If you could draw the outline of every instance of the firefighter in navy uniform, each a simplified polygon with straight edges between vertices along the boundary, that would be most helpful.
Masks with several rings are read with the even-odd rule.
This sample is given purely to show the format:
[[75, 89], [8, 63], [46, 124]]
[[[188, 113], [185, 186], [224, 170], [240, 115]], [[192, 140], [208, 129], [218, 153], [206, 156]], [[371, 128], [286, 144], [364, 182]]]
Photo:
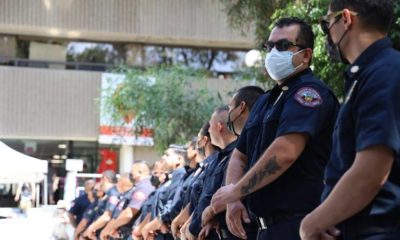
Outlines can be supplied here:
[[[214, 196], [212, 202], [213, 209], [217, 212], [227, 204], [229, 209], [233, 204], [238, 205], [238, 201], [245, 196], [249, 212], [255, 215], [259, 225], [258, 239], [299, 239], [299, 230], [301, 219], [318, 205], [323, 186], [323, 174], [331, 149], [331, 136], [339, 105], [338, 101], [330, 89], [321, 81], [315, 77], [309, 67], [312, 59], [314, 36], [311, 27], [299, 18], [280, 18], [276, 23], [265, 45], [267, 51], [265, 66], [271, 78], [277, 81], [277, 85], [259, 98], [252, 110], [232, 155], [228, 168], [227, 185], [219, 190]], [[242, 239], [246, 237], [246, 233], [240, 230]]]
[[[400, 239], [400, 106], [398, 102], [400, 90], [400, 53], [393, 48], [387, 34], [394, 17], [394, 5], [392, 0], [372, 0], [366, 1], [344, 0], [331, 0], [328, 13], [321, 22], [321, 27], [327, 35], [329, 49], [332, 57], [341, 58], [350, 63], [344, 75], [346, 95], [337, 120], [333, 138], [333, 148], [331, 158], [325, 173], [325, 188], [321, 205], [303, 220], [301, 230], [302, 239], [320, 239], [327, 236], [340, 234], [341, 239], [353, 239], [384, 240]], [[335, 225], [340, 231], [334, 229]]]

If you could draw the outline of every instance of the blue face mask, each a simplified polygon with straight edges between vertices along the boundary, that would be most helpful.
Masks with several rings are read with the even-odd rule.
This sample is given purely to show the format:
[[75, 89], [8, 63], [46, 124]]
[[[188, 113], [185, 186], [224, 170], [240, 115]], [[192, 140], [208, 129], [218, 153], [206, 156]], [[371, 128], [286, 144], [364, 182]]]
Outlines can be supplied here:
[[293, 56], [303, 51], [304, 49], [294, 53], [290, 51], [279, 51], [275, 48], [273, 48], [267, 55], [265, 59], [265, 67], [268, 72], [270, 76], [273, 80], [278, 81], [283, 79], [291, 75], [292, 74], [299, 68], [304, 64], [302, 63], [296, 67], [293, 66], [292, 60]]

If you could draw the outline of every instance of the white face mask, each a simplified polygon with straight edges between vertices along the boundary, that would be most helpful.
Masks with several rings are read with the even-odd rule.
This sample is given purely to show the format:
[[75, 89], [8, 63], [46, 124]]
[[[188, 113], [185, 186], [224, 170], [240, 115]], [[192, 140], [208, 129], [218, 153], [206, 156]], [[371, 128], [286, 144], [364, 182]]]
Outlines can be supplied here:
[[270, 76], [273, 80], [278, 81], [283, 79], [291, 75], [292, 74], [299, 68], [304, 64], [302, 63], [296, 67], [293, 66], [292, 60], [293, 56], [303, 51], [304, 49], [294, 53], [290, 51], [279, 51], [275, 48], [273, 48], [267, 55], [265, 59], [265, 67], [268, 72]]

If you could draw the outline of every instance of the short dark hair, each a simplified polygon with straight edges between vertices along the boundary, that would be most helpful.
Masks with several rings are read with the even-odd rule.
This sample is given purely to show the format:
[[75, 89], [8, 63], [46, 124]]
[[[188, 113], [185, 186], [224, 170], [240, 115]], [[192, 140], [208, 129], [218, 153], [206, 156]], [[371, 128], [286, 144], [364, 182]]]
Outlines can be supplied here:
[[223, 105], [225, 106], [216, 107], [214, 111], [216, 113], [221, 113], [226, 111], [227, 113], [229, 110], [229, 106], [227, 105]]
[[275, 23], [275, 27], [280, 28], [281, 28], [293, 25], [299, 25], [300, 29], [295, 43], [303, 46], [307, 48], [314, 49], [314, 33], [313, 33], [311, 25], [308, 24], [304, 21], [296, 17], [286, 17], [284, 18], [278, 19]]
[[210, 136], [209, 130], [210, 126], [210, 123], [207, 121], [202, 127], [200, 130], [200, 134], [203, 136], [211, 137]]
[[187, 147], [184, 145], [172, 144], [168, 146], [170, 147], [168, 148], [171, 148], [174, 152], [176, 154], [184, 158], [186, 162], [187, 158]]
[[382, 33], [388, 33], [394, 19], [394, 5], [392, 0], [330, 0], [330, 11], [339, 11], [345, 8], [357, 12], [357, 16], [358, 16], [362, 25], [368, 28], [376, 30]]
[[244, 101], [249, 109], [250, 111], [258, 98], [258, 97], [264, 94], [264, 90], [260, 87], [256, 86], [246, 86], [239, 89], [234, 96], [233, 100], [235, 104], [235, 106], [237, 106], [241, 103], [240, 102]]

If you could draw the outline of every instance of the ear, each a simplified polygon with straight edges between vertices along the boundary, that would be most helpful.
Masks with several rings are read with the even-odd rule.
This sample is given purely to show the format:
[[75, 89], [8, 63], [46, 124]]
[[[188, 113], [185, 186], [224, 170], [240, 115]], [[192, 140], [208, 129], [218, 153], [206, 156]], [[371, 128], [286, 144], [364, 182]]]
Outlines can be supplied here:
[[241, 101], [239, 105], [240, 112], [244, 112], [247, 106], [246, 102], [242, 101]]
[[308, 48], [304, 50], [304, 54], [303, 61], [305, 64], [310, 65], [310, 64], [312, 57], [313, 52], [311, 48]]
[[217, 123], [218, 133], [222, 133], [223, 129], [223, 123], [219, 122]]
[[352, 15], [349, 9], [344, 9], [342, 15], [343, 20], [345, 28], [345, 30], [349, 29], [352, 24], [353, 21], [352, 16]]

